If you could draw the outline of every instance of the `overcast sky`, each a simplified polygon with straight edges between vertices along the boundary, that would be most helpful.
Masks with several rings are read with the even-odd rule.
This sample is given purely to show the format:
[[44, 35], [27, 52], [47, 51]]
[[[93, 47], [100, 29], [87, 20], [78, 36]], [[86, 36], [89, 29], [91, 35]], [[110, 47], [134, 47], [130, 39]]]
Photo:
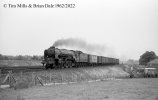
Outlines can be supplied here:
[[[0, 54], [9, 55], [43, 55], [43, 51], [51, 46], [56, 40], [64, 38], [78, 38], [82, 39], [91, 44], [95, 44], [104, 45], [112, 50], [114, 54], [113, 56], [123, 59], [137, 59], [146, 51], [154, 51], [158, 56], [158, 0], [1, 0], [0, 3]], [[12, 4], [23, 3], [27, 4], [31, 3], [42, 4], [49, 3], [47, 4], [67, 3], [71, 3], [76, 4], [75, 8], [28, 8], [4, 8], [2, 4], [8, 4], [8, 3]]]

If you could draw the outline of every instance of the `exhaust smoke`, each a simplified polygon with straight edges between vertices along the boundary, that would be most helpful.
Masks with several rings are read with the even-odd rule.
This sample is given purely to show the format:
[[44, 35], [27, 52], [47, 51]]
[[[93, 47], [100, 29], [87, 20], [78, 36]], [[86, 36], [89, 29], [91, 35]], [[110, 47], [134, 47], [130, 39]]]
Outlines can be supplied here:
[[64, 48], [68, 49], [79, 50], [89, 54], [91, 54], [103, 56], [114, 57], [114, 55], [113, 50], [109, 48], [104, 45], [94, 44], [90, 44], [88, 43], [84, 40], [77, 38], [68, 38], [66, 39], [60, 39], [54, 42], [53, 46], [60, 48]]

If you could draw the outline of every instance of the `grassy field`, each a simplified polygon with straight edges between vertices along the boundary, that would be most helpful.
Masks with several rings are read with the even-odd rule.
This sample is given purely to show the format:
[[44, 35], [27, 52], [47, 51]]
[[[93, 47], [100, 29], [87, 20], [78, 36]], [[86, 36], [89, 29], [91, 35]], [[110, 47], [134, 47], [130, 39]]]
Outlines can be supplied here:
[[11, 89], [0, 90], [0, 100], [158, 100], [158, 78], [139, 78], [135, 79], [130, 79], [114, 80], [102, 81], [98, 82], [88, 83], [86, 82], [73, 84], [61, 85], [43, 86], [45, 87], [39, 86], [35, 87], [26, 89], [15, 90]]
[[9, 66], [13, 67], [24, 66], [32, 67], [30, 66], [42, 66], [41, 61], [33, 60], [0, 60], [0, 67], [11, 67]]
[[[14, 89], [1, 89], [0, 87], [0, 100], [158, 100], [158, 78], [138, 78], [128, 79], [125, 77], [129, 77], [129, 74], [123, 70], [124, 65], [117, 65], [113, 66], [104, 66], [79, 68], [63, 69], [43, 70], [41, 71], [17, 73], [13, 73], [13, 76], [16, 78], [17, 82]], [[35, 87], [33, 77], [34, 76], [36, 75], [41, 78], [43, 83], [66, 83], [68, 84], [61, 85], [39, 86], [38, 83]], [[119, 78], [119, 80], [103, 80], [96, 82], [88, 83], [89, 80], [107, 79], [109, 78]], [[69, 82], [75, 82], [77, 83], [73, 83], [69, 84]]]

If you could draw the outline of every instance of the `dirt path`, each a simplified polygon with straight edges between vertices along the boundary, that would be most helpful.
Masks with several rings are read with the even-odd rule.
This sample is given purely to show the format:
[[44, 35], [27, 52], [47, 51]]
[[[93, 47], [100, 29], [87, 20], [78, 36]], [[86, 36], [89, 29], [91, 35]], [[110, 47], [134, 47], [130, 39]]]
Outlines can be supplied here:
[[35, 87], [26, 89], [18, 90], [9, 90], [11, 89], [5, 90], [1, 90], [0, 93], [0, 99], [5, 100], [158, 100], [158, 78], [148, 79], [133, 79], [113, 80], [105, 81], [90, 83], [85, 83], [87, 82], [74, 84], [62, 85], [51, 86], [39, 87]]

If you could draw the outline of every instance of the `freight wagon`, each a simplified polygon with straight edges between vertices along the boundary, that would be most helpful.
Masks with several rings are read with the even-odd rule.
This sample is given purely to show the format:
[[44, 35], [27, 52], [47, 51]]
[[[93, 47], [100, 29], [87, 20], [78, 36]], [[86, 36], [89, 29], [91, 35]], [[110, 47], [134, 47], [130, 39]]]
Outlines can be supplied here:
[[46, 69], [51, 68], [64, 68], [75, 67], [88, 66], [105, 65], [112, 65], [119, 64], [119, 59], [106, 57], [94, 55], [84, 53], [81, 51], [77, 51], [64, 49], [60, 49], [53, 47], [51, 47], [47, 49], [44, 52], [44, 61], [43, 59], [42, 63], [45, 67]]
[[97, 56], [95, 55], [90, 55], [89, 53], [88, 58], [88, 62], [90, 66], [92, 66], [97, 65]]
[[98, 65], [102, 65], [102, 56], [97, 56], [97, 61]]
[[88, 54], [84, 53], [81, 53], [77, 55], [76, 58], [75, 66], [77, 67], [82, 66], [86, 66], [88, 63]]

